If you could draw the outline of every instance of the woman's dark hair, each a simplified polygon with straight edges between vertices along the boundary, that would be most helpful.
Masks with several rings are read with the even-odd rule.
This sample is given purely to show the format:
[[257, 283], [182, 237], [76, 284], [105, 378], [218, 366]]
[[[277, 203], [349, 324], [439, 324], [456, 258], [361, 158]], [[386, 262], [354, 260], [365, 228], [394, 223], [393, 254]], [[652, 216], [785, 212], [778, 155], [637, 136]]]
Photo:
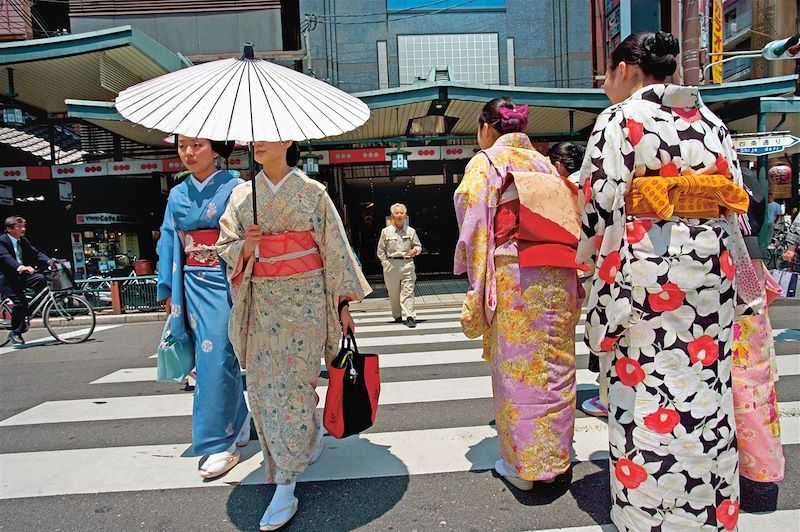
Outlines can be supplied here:
[[621, 62], [638, 65], [644, 73], [661, 81], [674, 73], [677, 67], [677, 57], [680, 51], [679, 43], [676, 37], [666, 32], [660, 31], [655, 33], [651, 32], [639, 32], [631, 34], [618, 45], [611, 54], [611, 67], [616, 68]]
[[[227, 142], [209, 140], [211, 149], [215, 152], [221, 157], [225, 159], [229, 158], [234, 149], [235, 142], [231, 141]], [[174, 135], [174, 140], [176, 151], [178, 151], [178, 134]]]
[[553, 145], [549, 150], [548, 155], [552, 163], [561, 162], [570, 174], [574, 173], [580, 169], [584, 158], [585, 150], [583, 146], [569, 142], [560, 142]]
[[286, 155], [286, 162], [289, 167], [295, 167], [298, 165], [300, 158], [300, 149], [298, 143], [295, 141], [291, 141], [290, 140], [291, 144], [287, 150]]
[[501, 115], [500, 109], [505, 108], [511, 110], [517, 109], [517, 104], [509, 97], [505, 96], [493, 99], [486, 103], [478, 117], [479, 125], [488, 124], [502, 134], [514, 132], [523, 132], [527, 127], [527, 106], [521, 106], [525, 109], [525, 113], [519, 113], [515, 116], [505, 117]]
[[225, 159], [229, 158], [234, 148], [235, 142], [210, 141], [211, 146], [212, 150], [216, 152], [221, 157]]

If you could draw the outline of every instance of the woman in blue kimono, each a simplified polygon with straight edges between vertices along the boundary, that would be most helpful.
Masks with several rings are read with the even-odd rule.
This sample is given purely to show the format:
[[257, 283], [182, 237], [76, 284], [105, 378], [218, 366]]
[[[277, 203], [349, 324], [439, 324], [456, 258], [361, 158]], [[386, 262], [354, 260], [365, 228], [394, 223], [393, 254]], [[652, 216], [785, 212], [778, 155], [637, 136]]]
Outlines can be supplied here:
[[242, 180], [215, 166], [216, 157], [229, 157], [234, 143], [224, 143], [176, 135], [176, 141], [179, 157], [191, 174], [170, 191], [158, 246], [158, 299], [165, 302], [172, 334], [178, 338], [190, 337], [195, 344], [196, 370], [192, 424], [193, 455], [209, 455], [200, 468], [200, 475], [205, 478], [215, 478], [224, 474], [239, 462], [240, 456], [236, 446], [246, 446], [250, 439], [250, 417], [244, 398], [240, 367], [228, 337], [228, 322], [230, 311], [230, 300], [225, 268], [218, 256], [215, 247], [219, 232], [219, 219], [226, 208], [231, 192]]

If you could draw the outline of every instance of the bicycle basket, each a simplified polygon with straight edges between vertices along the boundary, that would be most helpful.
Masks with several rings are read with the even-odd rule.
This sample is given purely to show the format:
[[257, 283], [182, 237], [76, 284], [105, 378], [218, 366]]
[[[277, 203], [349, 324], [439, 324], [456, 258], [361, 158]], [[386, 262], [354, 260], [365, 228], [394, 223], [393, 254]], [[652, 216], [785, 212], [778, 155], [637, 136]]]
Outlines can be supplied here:
[[49, 270], [45, 273], [46, 276], [48, 287], [51, 291], [61, 291], [74, 290], [76, 286], [74, 279], [69, 269], [63, 264], [56, 264], [55, 269]]

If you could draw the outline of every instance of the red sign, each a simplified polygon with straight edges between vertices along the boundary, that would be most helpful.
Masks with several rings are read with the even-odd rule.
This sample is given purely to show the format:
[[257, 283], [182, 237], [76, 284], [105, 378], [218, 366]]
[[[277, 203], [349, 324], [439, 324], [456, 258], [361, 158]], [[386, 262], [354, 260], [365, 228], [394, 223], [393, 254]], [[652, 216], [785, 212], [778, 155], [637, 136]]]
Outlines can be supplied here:
[[353, 164], [360, 163], [374, 163], [386, 161], [386, 150], [383, 148], [368, 148], [366, 149], [336, 150], [330, 150], [329, 155], [331, 165]]
[[52, 165], [52, 177], [59, 178], [86, 177], [92, 177], [104, 175], [107, 175], [107, 163], [90, 163], [86, 164], [60, 165]]
[[163, 168], [163, 172], [173, 173], [182, 171], [186, 169], [180, 159], [176, 157], [177, 158], [166, 159], [162, 160]]

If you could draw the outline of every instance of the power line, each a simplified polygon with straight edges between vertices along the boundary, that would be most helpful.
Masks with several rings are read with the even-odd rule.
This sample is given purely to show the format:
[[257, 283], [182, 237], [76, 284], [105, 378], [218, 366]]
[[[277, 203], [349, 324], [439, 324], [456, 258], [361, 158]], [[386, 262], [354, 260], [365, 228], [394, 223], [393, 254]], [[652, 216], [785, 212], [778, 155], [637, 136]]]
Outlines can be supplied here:
[[[378, 16], [389, 15], [388, 11], [383, 11], [381, 12], [362, 14], [327, 15], [323, 15], [322, 17], [329, 18], [352, 18], [372, 16]], [[422, 9], [445, 2], [450, 0], [437, 0], [425, 5], [407, 8], [395, 11], [392, 13], [400, 13]], [[311, 16], [319, 17], [319, 16], [311, 13]], [[54, 1], [56, 0], [49, 0]]]
[[[315, 19], [323, 24], [338, 25], [357, 25], [387, 23], [395, 22], [426, 16], [439, 14], [474, 2], [476, 0], [465, 0], [464, 2], [437, 10], [429, 12], [393, 18], [392, 19], [393, 13], [381, 13], [376, 15], [387, 15], [385, 20], [350, 22], [339, 22], [330, 18], [334, 17], [339, 17], [344, 16], [322, 16], [314, 15]], [[369, 15], [357, 15], [360, 16], [371, 16]]]

